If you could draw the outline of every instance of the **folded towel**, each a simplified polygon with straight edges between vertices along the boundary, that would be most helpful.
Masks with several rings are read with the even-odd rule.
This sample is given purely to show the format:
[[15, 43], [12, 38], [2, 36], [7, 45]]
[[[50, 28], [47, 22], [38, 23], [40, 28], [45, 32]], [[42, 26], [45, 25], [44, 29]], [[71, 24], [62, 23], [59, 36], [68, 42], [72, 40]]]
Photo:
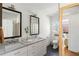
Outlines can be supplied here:
[[3, 43], [4, 42], [4, 38], [3, 31], [2, 27], [0, 27], [0, 43]]

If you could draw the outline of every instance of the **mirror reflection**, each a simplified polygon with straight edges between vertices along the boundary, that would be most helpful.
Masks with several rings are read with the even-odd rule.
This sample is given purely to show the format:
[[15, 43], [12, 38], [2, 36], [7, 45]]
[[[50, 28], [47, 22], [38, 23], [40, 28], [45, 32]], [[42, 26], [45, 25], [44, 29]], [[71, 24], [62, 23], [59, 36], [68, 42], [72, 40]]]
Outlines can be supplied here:
[[9, 37], [20, 36], [21, 35], [20, 32], [21, 28], [20, 30], [20, 13], [16, 11], [17, 12], [10, 10], [6, 9], [8, 8], [3, 8], [2, 11], [2, 26], [4, 30], [4, 36], [5, 38]]
[[77, 46], [79, 46], [79, 42], [78, 37], [79, 39], [79, 32], [78, 34], [79, 30], [79, 6], [75, 7], [68, 9], [64, 11], [62, 24], [63, 28], [63, 34], [65, 34], [64, 37], [65, 37], [64, 41], [65, 39], [64, 44], [65, 42], [65, 47], [68, 47], [68, 50], [75, 52], [78, 52], [79, 51], [79, 47]]
[[31, 14], [30, 19], [30, 34], [33, 35], [38, 35], [39, 33], [39, 18], [35, 16], [32, 16]]

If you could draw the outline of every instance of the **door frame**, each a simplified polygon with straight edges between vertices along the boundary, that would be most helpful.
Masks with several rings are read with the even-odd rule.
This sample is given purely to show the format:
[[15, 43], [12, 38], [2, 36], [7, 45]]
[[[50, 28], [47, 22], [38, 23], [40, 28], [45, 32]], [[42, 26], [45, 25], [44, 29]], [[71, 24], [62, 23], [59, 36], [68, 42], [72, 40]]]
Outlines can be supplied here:
[[[64, 56], [65, 55], [65, 52], [63, 47], [62, 44], [63, 44], [63, 41], [62, 41], [62, 20], [63, 20], [63, 15], [65, 10], [71, 9], [68, 9], [79, 6], [79, 3], [73, 3], [73, 4], [69, 4], [63, 7], [62, 7], [61, 8], [59, 7], [59, 54], [60, 56]], [[60, 5], [59, 6], [60, 6]]]

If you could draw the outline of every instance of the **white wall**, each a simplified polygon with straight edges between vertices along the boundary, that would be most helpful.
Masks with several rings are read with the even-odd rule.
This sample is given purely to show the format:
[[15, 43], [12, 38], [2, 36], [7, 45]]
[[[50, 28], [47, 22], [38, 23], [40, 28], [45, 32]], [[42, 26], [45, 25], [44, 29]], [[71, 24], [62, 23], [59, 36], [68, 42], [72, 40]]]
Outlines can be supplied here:
[[52, 6], [39, 12], [38, 11], [38, 15], [40, 18], [40, 35], [38, 36], [45, 38], [49, 37], [48, 38], [50, 44], [51, 39], [50, 41], [50, 30], [51, 32], [50, 25], [50, 20], [53, 20], [49, 18], [51, 17], [48, 16], [53, 16], [53, 14], [55, 14], [58, 10], [58, 4], [56, 4], [53, 8]]
[[53, 40], [57, 39], [58, 41], [58, 37], [56, 38], [55, 34], [58, 34], [59, 32], [59, 16], [58, 12], [56, 13], [51, 16], [50, 17], [50, 35], [51, 45], [53, 42]]

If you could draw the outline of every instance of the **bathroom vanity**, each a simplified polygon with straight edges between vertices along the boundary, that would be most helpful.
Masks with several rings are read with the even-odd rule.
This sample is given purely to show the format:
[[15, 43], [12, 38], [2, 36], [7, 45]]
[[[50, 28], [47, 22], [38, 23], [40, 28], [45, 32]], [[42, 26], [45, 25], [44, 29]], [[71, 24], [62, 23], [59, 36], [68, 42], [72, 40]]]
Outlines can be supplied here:
[[[47, 45], [47, 40], [46, 39], [38, 38], [33, 38], [29, 39], [28, 37], [28, 40], [24, 38], [21, 38], [22, 36], [22, 12], [18, 11], [17, 11], [14, 9], [6, 7], [2, 7], [2, 14], [3, 12], [2, 17], [2, 22], [1, 20], [2, 24], [2, 25], [4, 32], [4, 36], [5, 40], [4, 38], [4, 43], [0, 44], [0, 55], [5, 56], [42, 56], [46, 54], [47, 47], [48, 43]], [[30, 33], [31, 37], [33, 35], [38, 35], [39, 33], [39, 18], [35, 16], [33, 16], [31, 15], [29, 19], [30, 19], [30, 30], [31, 28]], [[27, 33], [28, 33], [27, 29], [26, 32]], [[19, 38], [20, 37], [20, 39], [15, 39], [18, 38]], [[35, 26], [32, 26], [33, 25]], [[35, 31], [32, 31], [33, 30]]]
[[7, 43], [0, 45], [0, 55], [5, 56], [42, 56], [46, 54], [47, 46], [47, 40], [45, 39], [30, 39], [27, 41], [20, 40], [14, 43], [11, 43], [7, 44]]

